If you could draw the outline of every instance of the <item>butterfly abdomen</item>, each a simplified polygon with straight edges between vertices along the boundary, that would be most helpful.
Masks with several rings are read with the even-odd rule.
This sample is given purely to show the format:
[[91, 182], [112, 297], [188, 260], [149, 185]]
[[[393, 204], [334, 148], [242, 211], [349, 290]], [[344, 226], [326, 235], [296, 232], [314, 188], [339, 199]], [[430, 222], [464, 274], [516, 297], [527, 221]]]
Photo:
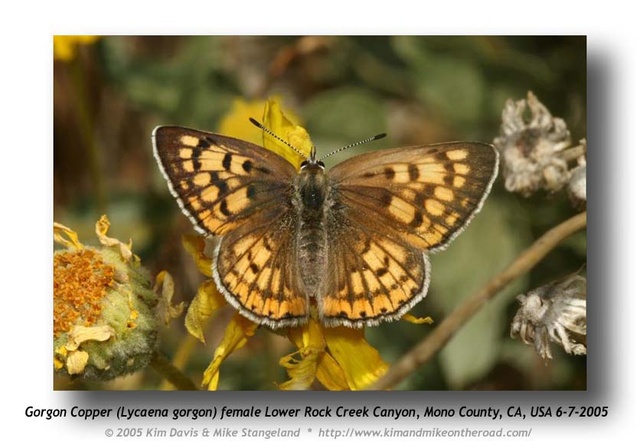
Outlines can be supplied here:
[[328, 256], [328, 249], [325, 214], [328, 189], [327, 178], [322, 167], [315, 165], [311, 165], [302, 170], [300, 174], [296, 197], [299, 215], [298, 228], [297, 252], [299, 272], [307, 297], [318, 297], [322, 295], [320, 289], [324, 282]]

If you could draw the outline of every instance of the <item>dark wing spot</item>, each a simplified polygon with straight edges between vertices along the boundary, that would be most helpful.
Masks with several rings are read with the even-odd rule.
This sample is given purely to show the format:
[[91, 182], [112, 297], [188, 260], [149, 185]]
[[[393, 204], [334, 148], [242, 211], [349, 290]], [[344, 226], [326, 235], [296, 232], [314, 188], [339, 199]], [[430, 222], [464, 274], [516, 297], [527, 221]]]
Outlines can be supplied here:
[[410, 180], [414, 181], [418, 179], [420, 176], [420, 172], [417, 166], [413, 164], [410, 164], [408, 168], [410, 179]]
[[383, 276], [388, 273], [388, 269], [386, 268], [378, 268], [375, 273], [376, 275], [376, 276], [380, 277]]
[[271, 174], [271, 170], [269, 168], [261, 166], [257, 166], [259, 167], [255, 167], [257, 170], [263, 173], [268, 175]]
[[246, 195], [247, 199], [252, 200], [255, 196], [257, 191], [255, 185], [251, 184], [247, 186], [246, 191]]
[[215, 183], [215, 185], [218, 189], [219, 190], [218, 194], [218, 198], [228, 193], [229, 192], [229, 188], [228, 183], [223, 181], [220, 181]]
[[259, 269], [258, 265], [254, 263], [250, 263], [250, 269], [254, 275], [255, 274], [258, 273]]
[[379, 199], [381, 203], [384, 207], [388, 207], [390, 206], [393, 199], [393, 194], [390, 192], [386, 190], [381, 190], [380, 196]]
[[432, 184], [423, 184], [422, 189], [423, 192], [425, 196], [431, 197], [434, 196], [434, 192], [435, 188], [436, 185]]
[[421, 226], [423, 222], [423, 216], [422, 214], [418, 209], [414, 210], [414, 215], [413, 219], [410, 223], [411, 227], [417, 228]]
[[233, 157], [231, 153], [226, 153], [224, 157], [222, 162], [223, 168], [227, 171], [229, 171], [231, 166], [232, 158]]
[[250, 160], [245, 160], [242, 165], [243, 170], [248, 174], [252, 171], [253, 167], [253, 162]]
[[390, 167], [386, 167], [384, 170], [384, 174], [386, 179], [390, 180], [394, 178], [395, 176], [395, 171], [394, 169]]
[[220, 211], [223, 215], [228, 216], [231, 214], [228, 208], [227, 204], [226, 199], [222, 199], [224, 200], [220, 201]]
[[365, 239], [364, 242], [362, 250], [359, 253], [363, 255], [370, 251], [371, 247], [371, 240], [369, 239]]
[[453, 181], [455, 176], [450, 172], [445, 175], [443, 180], [446, 185], [453, 185]]
[[197, 160], [199, 159], [202, 153], [202, 149], [199, 145], [192, 149], [192, 159]]

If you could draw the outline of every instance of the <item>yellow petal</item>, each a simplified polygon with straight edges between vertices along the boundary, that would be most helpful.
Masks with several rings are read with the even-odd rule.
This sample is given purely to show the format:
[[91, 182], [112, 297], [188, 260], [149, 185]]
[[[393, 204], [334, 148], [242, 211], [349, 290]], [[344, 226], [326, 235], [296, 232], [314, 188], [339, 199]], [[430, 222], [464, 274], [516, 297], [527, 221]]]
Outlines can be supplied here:
[[165, 324], [167, 324], [172, 320], [180, 316], [184, 310], [185, 302], [181, 302], [178, 304], [173, 304], [173, 299], [175, 288], [174, 282], [172, 276], [166, 271], [161, 271], [156, 277], [156, 282], [154, 286], [154, 291], [160, 291], [161, 300], [164, 310], [165, 319]]
[[262, 131], [250, 122], [249, 118], [255, 118], [260, 117], [264, 109], [264, 101], [256, 101], [248, 102], [241, 99], [235, 99], [231, 109], [223, 118], [218, 127], [218, 132], [224, 135], [251, 142], [262, 147]]
[[134, 255], [131, 249], [132, 245], [131, 241], [127, 244], [122, 243], [118, 239], [109, 237], [106, 235], [110, 226], [110, 223], [106, 215], [102, 215], [96, 224], [95, 229], [96, 234], [101, 244], [108, 247], [117, 246], [123, 259], [126, 261], [137, 260], [137, 256]]
[[404, 315], [403, 314], [402, 319], [410, 323], [415, 324], [432, 324], [434, 320], [430, 317], [425, 317], [419, 318], [408, 313]]
[[323, 329], [316, 320], [313, 318], [309, 320], [307, 325], [288, 328], [287, 335], [290, 340], [299, 350], [303, 350], [309, 348], [324, 350], [325, 346], [323, 335]]
[[206, 241], [202, 236], [194, 235], [186, 235], [182, 237], [183, 245], [187, 252], [193, 257], [200, 272], [208, 277], [212, 277], [212, 258], [206, 254]]
[[304, 128], [294, 123], [299, 120], [291, 113], [287, 111], [287, 115], [283, 112], [278, 98], [270, 98], [266, 103], [263, 117], [264, 125], [276, 135], [286, 141], [292, 146], [305, 155], [304, 157], [266, 133], [263, 136], [263, 143], [264, 147], [280, 155], [288, 160], [293, 166], [297, 167], [311, 154], [312, 143], [308, 133]]
[[54, 350], [54, 366], [55, 370], [60, 370], [65, 365], [65, 361], [67, 358], [69, 354], [69, 350], [67, 350], [64, 346], [60, 346], [60, 347]]
[[281, 358], [279, 364], [286, 369], [290, 379], [277, 387], [282, 390], [305, 390], [309, 388], [315, 379], [319, 361], [324, 351], [312, 348], [308, 348], [297, 351]]
[[203, 328], [205, 323], [211, 316], [215, 312], [220, 308], [228, 304], [222, 295], [217, 289], [213, 280], [207, 280], [201, 284], [195, 297], [189, 306], [185, 320], [185, 325], [190, 334], [205, 343]]
[[68, 333], [68, 340], [65, 345], [65, 348], [69, 351], [75, 351], [83, 342], [91, 340], [100, 341], [105, 341], [117, 335], [115, 331], [110, 325], [104, 325], [102, 326], [87, 327], [81, 326], [74, 326]]
[[350, 389], [349, 383], [343, 370], [336, 360], [332, 356], [327, 353], [323, 353], [318, 364], [316, 375], [320, 383], [328, 390], [346, 390]]
[[60, 360], [58, 358], [54, 357], [54, 369], [57, 371], [64, 367], [64, 363]]
[[290, 378], [291, 379], [279, 385], [279, 389], [290, 390], [299, 390], [308, 389], [315, 379], [318, 366], [324, 352], [325, 346], [321, 327], [314, 319], [310, 319], [308, 324], [300, 327], [293, 327], [287, 330], [287, 337], [298, 347], [298, 351], [291, 354], [287, 355], [280, 359], [280, 365], [286, 368]]
[[84, 246], [79, 241], [77, 233], [69, 228], [63, 225], [54, 222], [54, 240], [55, 242], [64, 246], [68, 249], [82, 249]]
[[215, 351], [213, 359], [207, 368], [204, 373], [202, 385], [209, 390], [216, 390], [218, 386], [219, 376], [219, 370], [222, 363], [230, 354], [244, 346], [250, 337], [254, 334], [258, 324], [252, 322], [236, 313], [226, 328], [222, 341]]
[[70, 375], [79, 374], [83, 373], [87, 363], [89, 357], [88, 353], [80, 350], [69, 353], [66, 364], [67, 371]]
[[334, 328], [325, 328], [324, 335], [329, 354], [335, 359], [342, 369], [344, 373], [350, 389], [357, 390], [365, 388], [374, 382], [387, 371], [388, 366], [382, 359], [377, 350], [368, 344], [364, 337], [364, 330], [341, 327]]
[[[299, 352], [305, 358], [303, 361], [307, 363], [296, 370], [292, 370], [288, 372], [291, 379], [290, 382], [284, 383], [279, 387], [284, 388], [290, 386], [303, 384], [306, 380], [303, 375], [313, 366], [315, 369], [315, 375], [320, 383], [329, 390], [347, 390], [351, 388], [342, 367], [330, 354], [325, 352], [326, 347], [325, 338], [325, 334], [328, 329], [321, 326], [313, 317], [305, 326], [290, 328], [287, 333], [288, 338], [298, 347], [299, 351], [289, 356], [293, 356]], [[281, 359], [281, 363], [289, 361], [288, 357]]]

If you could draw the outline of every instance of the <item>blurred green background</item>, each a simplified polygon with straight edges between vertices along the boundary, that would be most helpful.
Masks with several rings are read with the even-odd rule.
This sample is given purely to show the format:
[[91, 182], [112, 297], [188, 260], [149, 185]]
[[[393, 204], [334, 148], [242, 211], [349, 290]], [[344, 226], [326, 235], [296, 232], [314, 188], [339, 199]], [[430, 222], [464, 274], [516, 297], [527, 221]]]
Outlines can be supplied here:
[[[162, 270], [170, 271], [176, 282], [176, 301], [191, 300], [203, 278], [181, 245], [181, 235], [194, 232], [167, 189], [152, 154], [150, 131], [159, 124], [176, 124], [216, 132], [238, 101], [255, 102], [277, 95], [308, 131], [320, 154], [384, 131], [389, 136], [381, 141], [344, 152], [328, 160], [329, 165], [362, 151], [385, 147], [456, 140], [492, 142], [499, 132], [502, 110], [507, 99], [522, 99], [531, 90], [553, 115], [565, 119], [574, 143], [586, 136], [586, 38], [569, 36], [521, 37], [332, 36], [282, 37], [243, 36], [135, 37], [101, 37], [56, 53], [54, 68], [54, 220], [75, 229], [85, 243], [95, 241], [94, 224], [106, 212], [112, 224], [109, 234], [124, 241], [133, 240], [133, 248], [153, 275]], [[523, 278], [519, 279], [492, 301], [435, 358], [400, 385], [400, 389], [477, 389], [481, 390], [586, 389], [586, 357], [568, 356], [556, 347], [553, 360], [546, 363], [531, 348], [509, 337], [509, 326], [516, 309], [515, 296], [578, 270], [586, 261], [586, 231], [565, 241]], [[468, 228], [446, 251], [432, 256], [432, 286], [426, 299], [412, 310], [414, 316], [433, 316], [436, 325], [457, 305], [496, 274], [543, 232], [576, 213], [563, 193], [524, 198], [506, 192], [499, 176], [485, 207]], [[277, 359], [294, 350], [286, 339], [261, 329], [248, 345], [222, 364], [220, 389], [270, 389], [287, 378]], [[211, 322], [206, 344], [188, 345], [182, 318], [162, 330], [160, 351], [172, 359], [179, 350], [190, 350], [183, 369], [198, 384], [226, 324], [224, 314]], [[434, 326], [397, 322], [366, 330], [368, 339], [390, 364], [428, 334]], [[158, 389], [162, 379], [149, 368], [142, 373], [107, 384], [61, 384], [57, 387]]]

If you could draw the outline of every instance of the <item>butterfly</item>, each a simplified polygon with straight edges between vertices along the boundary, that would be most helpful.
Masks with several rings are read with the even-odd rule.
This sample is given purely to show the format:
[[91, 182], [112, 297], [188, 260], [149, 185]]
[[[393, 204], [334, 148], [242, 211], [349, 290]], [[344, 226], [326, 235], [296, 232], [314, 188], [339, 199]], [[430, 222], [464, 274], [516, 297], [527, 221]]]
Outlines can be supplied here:
[[226, 300], [248, 319], [274, 329], [305, 324], [312, 312], [324, 326], [363, 327], [398, 319], [427, 295], [430, 279], [429, 254], [445, 248], [465, 227], [482, 206], [497, 174], [499, 155], [493, 146], [481, 143], [457, 142], [379, 150], [351, 157], [328, 170], [314, 152], [298, 168], [271, 151], [251, 143], [230, 137], [177, 126], [159, 126], [153, 131], [152, 139], [155, 157], [174, 197], [197, 231], [215, 241], [212, 266], [213, 279]]

